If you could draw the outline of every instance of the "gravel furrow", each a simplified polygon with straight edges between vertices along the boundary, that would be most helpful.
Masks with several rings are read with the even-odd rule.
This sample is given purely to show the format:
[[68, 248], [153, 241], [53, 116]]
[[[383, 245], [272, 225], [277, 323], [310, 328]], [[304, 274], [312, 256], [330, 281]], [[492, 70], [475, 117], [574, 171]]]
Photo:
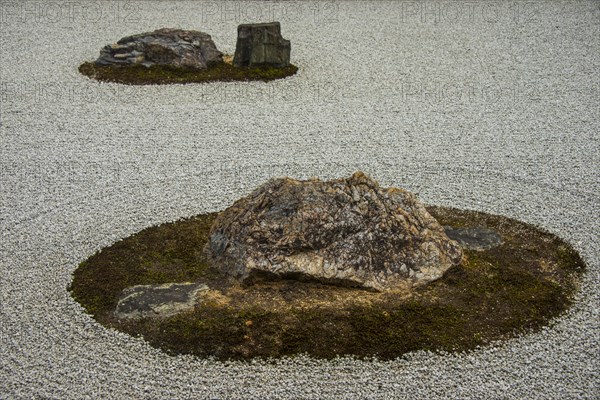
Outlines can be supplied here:
[[[308, 398], [389, 399], [393, 398], [544, 399], [600, 398], [599, 270], [600, 160], [600, 3], [596, 1], [372, 1], [261, 2], [245, 1], [32, 1], [1, 3], [0, 48], [0, 184], [0, 399], [38, 398], [67, 399]], [[544, 330], [466, 354], [413, 353], [394, 361], [316, 360], [303, 356], [273, 362], [224, 363], [187, 356], [170, 357], [141, 340], [100, 326], [72, 299], [66, 289], [79, 262], [100, 249], [147, 226], [222, 208], [273, 176], [334, 178], [348, 175], [360, 168], [384, 184], [415, 190], [424, 202], [501, 214], [539, 225], [568, 240], [580, 251], [589, 267], [574, 308]], [[96, 58], [101, 47], [124, 36], [165, 26], [207, 31], [221, 50], [233, 54], [238, 23], [280, 20], [284, 37], [292, 41], [292, 61], [301, 68], [297, 76], [269, 83], [228, 83], [139, 87], [94, 82], [77, 73], [79, 63]]]

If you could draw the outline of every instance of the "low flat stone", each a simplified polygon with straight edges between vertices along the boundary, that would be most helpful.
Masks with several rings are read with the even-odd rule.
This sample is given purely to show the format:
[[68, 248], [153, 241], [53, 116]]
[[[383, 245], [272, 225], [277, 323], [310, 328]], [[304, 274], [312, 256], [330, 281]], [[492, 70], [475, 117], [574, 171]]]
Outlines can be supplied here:
[[203, 291], [208, 290], [208, 286], [200, 283], [168, 283], [159, 285], [138, 285], [125, 288], [122, 292], [114, 314], [119, 319], [139, 319], [153, 317], [167, 317], [193, 309], [199, 301], [199, 294]]
[[456, 228], [449, 226], [444, 226], [445, 233], [450, 239], [459, 243], [462, 247], [467, 249], [483, 251], [499, 246], [503, 243], [502, 237], [495, 231], [482, 227]]

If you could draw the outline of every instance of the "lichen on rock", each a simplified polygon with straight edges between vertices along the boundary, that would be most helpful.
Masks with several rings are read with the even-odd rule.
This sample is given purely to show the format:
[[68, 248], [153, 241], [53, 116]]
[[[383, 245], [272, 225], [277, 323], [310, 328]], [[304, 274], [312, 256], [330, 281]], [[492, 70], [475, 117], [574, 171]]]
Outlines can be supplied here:
[[430, 215], [414, 194], [399, 188], [383, 188], [373, 179], [361, 172], [357, 172], [349, 178], [326, 181], [315, 179], [303, 181], [287, 178], [272, 179], [247, 196], [237, 201], [217, 217], [211, 229], [210, 239], [205, 249], [214, 266], [232, 279], [244, 283], [250, 283], [260, 278], [300, 278], [377, 290], [404, 289], [425, 284], [439, 278], [452, 266], [460, 263], [462, 251], [459, 245], [447, 237], [442, 226]]
[[206, 69], [210, 66], [223, 62], [223, 55], [216, 47], [210, 35], [206, 33], [197, 31], [165, 28], [153, 31], [134, 35], [122, 38], [115, 44], [106, 45], [100, 52], [100, 57], [94, 62], [99, 65], [142, 65], [148, 67], [155, 65], [166, 65], [194, 69]]

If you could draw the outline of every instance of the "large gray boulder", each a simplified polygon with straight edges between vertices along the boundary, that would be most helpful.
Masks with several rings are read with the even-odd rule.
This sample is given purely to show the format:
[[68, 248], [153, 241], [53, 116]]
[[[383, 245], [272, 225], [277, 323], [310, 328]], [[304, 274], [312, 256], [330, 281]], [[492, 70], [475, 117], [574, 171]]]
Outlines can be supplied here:
[[315, 180], [301, 181], [288, 178], [273, 179], [257, 189], [248, 196], [237, 201], [218, 216], [211, 229], [209, 242], [205, 250], [212, 261], [223, 273], [240, 282], [251, 283], [257, 279], [274, 278], [306, 278], [327, 283], [355, 286], [378, 290], [406, 288], [421, 285], [441, 277], [448, 268], [460, 262], [462, 253], [458, 244], [447, 237], [444, 230], [412, 193], [402, 189], [380, 187], [378, 183], [360, 171], [349, 178], [326, 181]]
[[222, 54], [216, 47], [210, 35], [199, 31], [163, 28], [152, 32], [143, 33], [122, 38], [115, 44], [105, 46], [100, 53], [100, 57], [96, 60], [96, 64], [103, 65], [130, 65], [139, 64], [148, 67], [154, 65], [168, 65], [196, 69], [205, 69], [212, 65], [223, 62]]
[[233, 61], [233, 65], [237, 67], [250, 67], [265, 66], [284, 67], [290, 65], [290, 52], [291, 48], [290, 41], [282, 38], [280, 25], [279, 21], [269, 23], [245, 24], [238, 25], [238, 34], [235, 53]]

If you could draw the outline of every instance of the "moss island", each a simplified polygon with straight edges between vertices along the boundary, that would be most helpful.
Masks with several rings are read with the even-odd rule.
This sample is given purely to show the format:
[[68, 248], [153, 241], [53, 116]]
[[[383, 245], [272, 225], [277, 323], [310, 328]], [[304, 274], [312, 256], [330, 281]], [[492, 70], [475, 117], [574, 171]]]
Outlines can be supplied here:
[[[572, 303], [585, 267], [583, 261], [570, 245], [554, 235], [533, 226], [505, 217], [449, 208], [431, 206], [426, 209], [440, 224], [456, 228], [482, 226], [498, 232], [504, 241], [501, 245], [487, 250], [464, 250], [462, 263], [447, 270], [442, 278], [408, 293], [389, 291], [376, 292], [357, 288], [327, 285], [317, 282], [282, 279], [247, 285], [228, 285], [202, 252], [209, 239], [209, 231], [218, 213], [205, 214], [145, 229], [102, 250], [85, 261], [75, 271], [71, 288], [72, 296], [101, 324], [136, 336], [140, 335], [153, 346], [173, 354], [179, 353], [228, 359], [262, 358], [289, 356], [305, 353], [318, 358], [332, 358], [342, 354], [366, 358], [392, 359], [415, 350], [448, 351], [463, 351], [540, 329], [562, 314]], [[161, 284], [169, 282], [205, 282], [210, 288], [199, 306], [190, 311], [166, 318], [146, 318], [138, 320], [117, 320], [113, 312], [123, 289], [135, 285]]]

